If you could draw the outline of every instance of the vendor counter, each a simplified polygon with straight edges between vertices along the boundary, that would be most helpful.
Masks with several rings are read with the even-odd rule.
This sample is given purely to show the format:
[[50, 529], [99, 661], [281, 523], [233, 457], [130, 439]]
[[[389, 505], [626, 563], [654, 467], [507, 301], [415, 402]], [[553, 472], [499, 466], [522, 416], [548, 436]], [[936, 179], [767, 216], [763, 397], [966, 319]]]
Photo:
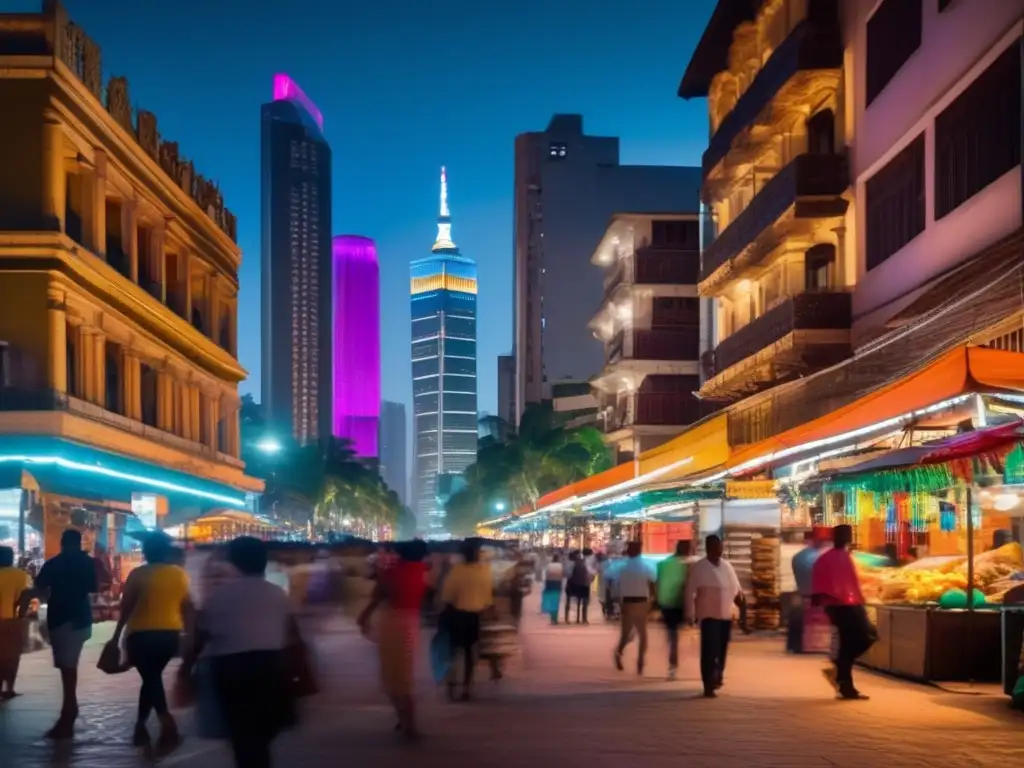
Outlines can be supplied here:
[[972, 615], [967, 610], [950, 610], [922, 606], [868, 605], [868, 614], [878, 630], [878, 641], [858, 662], [864, 666], [894, 675], [927, 682], [1001, 682], [1003, 678], [1003, 632], [1001, 610], [975, 610]]

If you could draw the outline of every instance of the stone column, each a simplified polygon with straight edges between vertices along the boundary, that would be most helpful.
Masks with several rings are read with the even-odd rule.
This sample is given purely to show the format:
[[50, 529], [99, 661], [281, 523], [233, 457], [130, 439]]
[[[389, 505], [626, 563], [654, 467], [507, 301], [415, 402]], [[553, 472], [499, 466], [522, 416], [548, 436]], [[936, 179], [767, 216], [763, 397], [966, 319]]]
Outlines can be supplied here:
[[67, 370], [67, 325], [66, 312], [60, 297], [51, 295], [48, 300], [48, 329], [49, 357], [47, 371], [47, 388], [64, 394], [68, 389], [68, 377], [74, 373]]
[[208, 319], [207, 321], [208, 335], [215, 343], [219, 344], [220, 337], [219, 335], [220, 329], [219, 314], [218, 310], [219, 306], [219, 277], [215, 274], [207, 274], [206, 279], [206, 294], [207, 298], [205, 311]]
[[106, 156], [97, 150], [95, 165], [84, 172], [82, 177], [83, 185], [83, 238], [87, 247], [102, 258], [106, 256], [106, 198], [105, 194], [106, 170]]
[[126, 349], [124, 356], [124, 409], [127, 417], [140, 422], [142, 418], [141, 391], [141, 361], [133, 350]]
[[106, 406], [106, 339], [105, 335], [99, 332], [95, 332], [92, 336], [93, 351], [94, 357], [94, 398], [93, 402], [101, 406]]
[[833, 230], [836, 236], [836, 252], [835, 261], [833, 267], [832, 284], [830, 287], [834, 290], [842, 290], [855, 283], [855, 276], [846, 275], [847, 264], [846, 253], [846, 228], [843, 224]]
[[219, 442], [220, 427], [219, 422], [221, 414], [221, 403], [219, 398], [215, 394], [207, 396], [207, 411], [206, 416], [210, 425], [209, 432], [209, 445], [213, 450], [226, 452], [226, 446], [221, 446]]
[[64, 233], [65, 224], [67, 184], [66, 171], [64, 165], [64, 140], [62, 124], [56, 114], [48, 111], [44, 116], [42, 143], [42, 210], [44, 218], [44, 226]]
[[120, 224], [124, 251], [128, 258], [130, 279], [138, 284], [139, 276], [138, 221], [138, 209], [137, 202], [133, 200], [124, 200], [121, 209], [121, 220]]
[[181, 253], [179, 262], [181, 270], [181, 274], [183, 283], [184, 311], [186, 321], [191, 323], [192, 317], [192, 294], [191, 275], [192, 255], [190, 249], [186, 248]]

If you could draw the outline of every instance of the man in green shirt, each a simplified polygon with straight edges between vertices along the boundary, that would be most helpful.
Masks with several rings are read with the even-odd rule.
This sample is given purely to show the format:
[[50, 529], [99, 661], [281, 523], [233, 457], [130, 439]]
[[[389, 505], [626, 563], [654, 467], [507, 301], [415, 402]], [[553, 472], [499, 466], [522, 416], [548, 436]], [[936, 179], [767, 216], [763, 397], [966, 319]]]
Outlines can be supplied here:
[[690, 541], [681, 540], [677, 542], [675, 554], [659, 562], [657, 566], [656, 591], [657, 600], [669, 638], [669, 680], [675, 680], [678, 663], [679, 630], [684, 621], [684, 591], [688, 570], [687, 558], [690, 553]]

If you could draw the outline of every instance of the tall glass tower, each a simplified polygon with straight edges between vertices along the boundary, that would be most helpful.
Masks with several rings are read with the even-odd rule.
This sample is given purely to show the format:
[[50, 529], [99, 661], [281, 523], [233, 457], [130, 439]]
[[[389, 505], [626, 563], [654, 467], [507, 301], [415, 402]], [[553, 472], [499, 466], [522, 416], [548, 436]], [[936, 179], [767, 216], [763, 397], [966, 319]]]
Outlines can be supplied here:
[[451, 222], [448, 204], [446, 170], [442, 168], [438, 233], [430, 256], [411, 263], [411, 349], [414, 405], [415, 483], [413, 503], [420, 527], [428, 536], [442, 534], [445, 529], [443, 504], [438, 498], [438, 476], [458, 475], [475, 461], [477, 449], [477, 380], [476, 319], [477, 271], [475, 261], [461, 254], [451, 237]]
[[280, 73], [274, 77], [272, 101], [261, 106], [261, 135], [262, 259], [261, 402], [270, 426], [281, 439], [291, 438], [303, 445], [319, 443], [331, 434], [332, 424], [331, 150], [324, 137], [322, 113], [289, 76]]

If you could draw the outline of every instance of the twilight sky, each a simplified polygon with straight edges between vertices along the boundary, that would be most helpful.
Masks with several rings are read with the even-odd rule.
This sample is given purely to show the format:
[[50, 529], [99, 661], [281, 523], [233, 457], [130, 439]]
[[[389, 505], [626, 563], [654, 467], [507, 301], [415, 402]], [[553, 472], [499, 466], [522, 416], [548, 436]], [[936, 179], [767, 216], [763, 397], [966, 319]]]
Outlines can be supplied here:
[[[479, 264], [479, 366], [480, 410], [496, 411], [496, 357], [511, 349], [513, 139], [517, 133], [544, 129], [553, 112], [582, 112], [588, 134], [621, 136], [623, 163], [696, 165], [707, 139], [705, 102], [684, 102], [675, 95], [679, 80], [713, 7], [711, 0], [274, 0], [64, 0], [70, 16], [102, 47], [105, 73], [128, 77], [132, 102], [157, 114], [161, 136], [176, 141], [202, 174], [219, 182], [228, 206], [238, 215], [242, 252], [239, 355], [250, 376], [241, 389], [259, 396], [259, 175], [260, 103], [270, 100], [272, 74], [287, 71], [321, 109], [333, 155], [333, 230], [375, 238], [381, 262], [382, 397], [410, 404], [408, 262], [428, 254], [436, 232], [439, 166], [448, 165], [454, 241]], [[38, 0], [0, 0], [0, 10], [38, 10]]]

